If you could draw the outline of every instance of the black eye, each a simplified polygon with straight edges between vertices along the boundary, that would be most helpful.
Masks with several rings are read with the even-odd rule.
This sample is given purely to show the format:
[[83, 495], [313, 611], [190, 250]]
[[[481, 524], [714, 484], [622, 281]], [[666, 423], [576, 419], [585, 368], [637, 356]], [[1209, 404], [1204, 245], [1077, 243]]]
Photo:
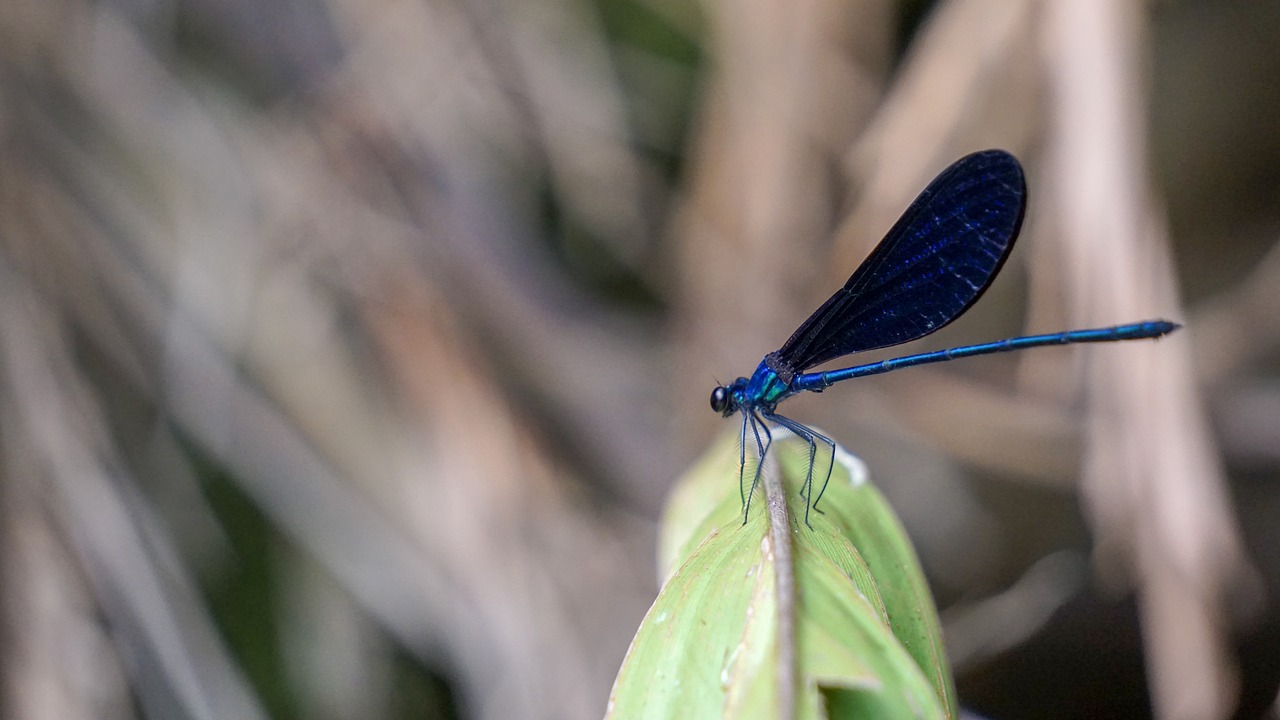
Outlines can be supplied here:
[[713, 391], [711, 395], [710, 402], [711, 408], [718, 413], [724, 413], [728, 406], [729, 394], [727, 389], [722, 386], [718, 386]]

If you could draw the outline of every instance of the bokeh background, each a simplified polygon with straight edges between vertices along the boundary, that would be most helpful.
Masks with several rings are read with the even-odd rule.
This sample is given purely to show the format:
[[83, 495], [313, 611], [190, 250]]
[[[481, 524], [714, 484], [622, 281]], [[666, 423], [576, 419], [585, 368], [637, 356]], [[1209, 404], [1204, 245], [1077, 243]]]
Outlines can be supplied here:
[[748, 371], [843, 280], [933, 174], [969, 150], [1003, 146], [1025, 161], [1032, 195], [1023, 237], [999, 280], [969, 315], [908, 351], [1156, 317], [1180, 319], [1186, 329], [1157, 343], [1045, 350], [905, 371], [788, 402], [789, 415], [821, 427], [863, 458], [906, 522], [934, 586], [965, 707], [991, 718], [1275, 718], [1280, 669], [1280, 154], [1280, 4], [1270, 0], [736, 0], [8, 0], [0, 9], [0, 716], [22, 720], [94, 718], [599, 718], [628, 641], [656, 590], [653, 538], [667, 488], [714, 437], [737, 429], [707, 409], [711, 387]]

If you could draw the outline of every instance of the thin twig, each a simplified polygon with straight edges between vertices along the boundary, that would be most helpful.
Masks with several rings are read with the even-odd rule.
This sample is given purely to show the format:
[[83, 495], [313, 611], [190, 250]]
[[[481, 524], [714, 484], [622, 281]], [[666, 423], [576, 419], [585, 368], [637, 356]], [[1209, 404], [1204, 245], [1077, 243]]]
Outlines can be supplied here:
[[795, 588], [790, 535], [790, 521], [780, 463], [776, 462], [776, 452], [766, 457], [775, 466], [776, 472], [771, 472], [768, 467], [763, 474], [769, 521], [769, 537], [774, 557], [778, 620], [778, 667], [777, 674], [779, 719], [792, 720], [795, 714], [795, 636], [794, 629], [795, 607]]

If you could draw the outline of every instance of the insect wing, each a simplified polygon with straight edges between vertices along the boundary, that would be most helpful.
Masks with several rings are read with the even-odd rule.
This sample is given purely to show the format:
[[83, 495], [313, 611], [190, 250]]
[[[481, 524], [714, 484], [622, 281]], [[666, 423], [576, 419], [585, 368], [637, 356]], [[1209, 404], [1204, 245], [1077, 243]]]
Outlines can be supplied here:
[[798, 372], [851, 353], [905, 343], [932, 333], [958, 317], [982, 295], [1004, 263], [1020, 230], [1026, 203], [1026, 184], [1021, 166], [1012, 155], [1002, 150], [988, 150], [966, 156], [948, 167], [926, 187], [847, 282], [800, 326], [775, 355], [787, 367]]

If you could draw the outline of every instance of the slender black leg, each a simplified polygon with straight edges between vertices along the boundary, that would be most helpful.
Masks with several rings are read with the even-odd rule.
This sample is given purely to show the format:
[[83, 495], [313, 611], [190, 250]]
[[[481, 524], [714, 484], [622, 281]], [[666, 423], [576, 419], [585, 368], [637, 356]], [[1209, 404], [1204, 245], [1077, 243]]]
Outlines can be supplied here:
[[[753, 474], [753, 479], [746, 497], [744, 516], [744, 526], [749, 518], [750, 503], [758, 486], [766, 455], [772, 444], [772, 436], [766, 424], [752, 412], [747, 414], [758, 450], [758, 462]], [[765, 435], [762, 440], [761, 429]]]
[[[809, 446], [809, 472], [805, 473], [804, 486], [800, 486], [800, 497], [804, 497], [804, 524], [809, 526], [809, 507], [813, 507], [813, 477], [813, 465], [818, 456], [818, 445], [814, 441], [814, 432], [786, 416], [769, 414], [764, 417], [771, 420], [801, 437]], [[813, 529], [812, 524], [809, 529]]]
[[836, 446], [834, 440], [810, 428], [805, 428], [810, 431], [814, 438], [823, 442], [829, 449], [829, 459], [828, 470], [817, 496], [813, 501], [813, 509], [819, 513], [824, 513], [818, 506], [826, 489], [833, 471], [834, 465], [834, 458]]
[[[772, 414], [766, 418], [786, 428], [806, 440], [809, 446], [810, 458], [809, 469], [805, 485], [801, 494], [806, 500], [806, 524], [808, 524], [808, 514], [810, 506], [815, 512], [824, 513], [818, 505], [826, 489], [833, 471], [834, 465], [835, 442], [825, 435], [784, 416]], [[816, 459], [816, 444], [818, 440], [829, 448], [829, 458], [828, 469], [816, 496], [813, 495], [813, 469]]]
[[740, 492], [741, 506], [745, 515], [747, 507], [747, 498], [745, 492], [745, 456], [746, 452], [748, 415], [744, 412], [740, 432], [740, 467], [739, 488]]

